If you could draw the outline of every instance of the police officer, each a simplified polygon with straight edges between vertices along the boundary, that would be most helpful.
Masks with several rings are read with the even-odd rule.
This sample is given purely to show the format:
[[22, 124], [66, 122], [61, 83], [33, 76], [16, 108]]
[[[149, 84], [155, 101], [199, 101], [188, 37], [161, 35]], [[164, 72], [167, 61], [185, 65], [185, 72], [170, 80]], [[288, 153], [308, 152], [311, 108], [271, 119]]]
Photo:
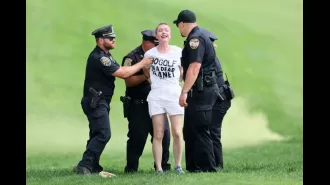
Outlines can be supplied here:
[[[222, 151], [221, 134], [222, 122], [224, 118], [224, 117], [231, 106], [231, 99], [227, 98], [223, 101], [219, 100], [218, 98], [212, 109], [212, 122], [210, 132], [213, 145], [215, 159], [216, 167], [221, 168], [223, 168], [223, 155]], [[223, 88], [224, 84], [224, 80], [222, 67], [219, 60], [218, 61], [218, 57], [216, 57], [216, 68], [217, 82], [219, 89], [220, 92], [225, 90]], [[213, 43], [214, 47], [216, 47], [215, 43], [213, 42], [218, 39], [217, 38], [213, 33], [206, 29], [202, 28], [200, 28], [201, 32], [208, 37]]]
[[185, 142], [186, 168], [188, 172], [213, 172], [217, 171], [214, 155], [213, 147], [213, 143], [211, 139], [210, 130], [212, 115], [212, 108], [216, 101], [220, 96], [215, 74], [216, 56], [211, 40], [201, 32], [196, 22], [196, 17], [193, 11], [188, 10], [184, 10], [179, 13], [177, 19], [172, 23], [176, 24], [180, 31], [182, 37], [187, 37], [185, 41], [181, 59], [184, 72], [183, 73], [184, 84], [182, 90], [179, 100], [179, 104], [185, 107], [185, 113], [183, 133]]
[[110, 139], [111, 135], [109, 115], [109, 107], [113, 94], [115, 86], [115, 77], [126, 78], [130, 76], [151, 63], [151, 58], [146, 59], [135, 65], [127, 67], [121, 67], [112, 56], [109, 51], [110, 50], [115, 48], [115, 40], [116, 36], [112, 25], [108, 25], [92, 32], [96, 40], [96, 46], [89, 56], [87, 60], [83, 92], [83, 96], [81, 102], [82, 109], [89, 121], [89, 139], [84, 153], [82, 159], [73, 170], [75, 173], [86, 175], [103, 171], [103, 167], [101, 167], [99, 163], [100, 157], [106, 145]]
[[[126, 87], [126, 100], [130, 102], [127, 108], [128, 132], [128, 138], [126, 152], [127, 163], [125, 167], [125, 172], [137, 172], [139, 164], [139, 159], [142, 154], [149, 133], [153, 138], [153, 131], [152, 120], [150, 117], [148, 109], [148, 103], [146, 99], [151, 88], [151, 87], [147, 77], [144, 74], [142, 69], [130, 77], [125, 79]], [[154, 47], [158, 44], [158, 40], [155, 37], [155, 30], [146, 30], [141, 32], [142, 36], [142, 44], [133, 50], [124, 57], [122, 63], [123, 66], [131, 66], [135, 64], [140, 62], [143, 58], [145, 52]], [[165, 119], [165, 129], [164, 134], [163, 143], [162, 166], [164, 170], [170, 170], [169, 158], [170, 136], [169, 124], [167, 119]], [[130, 100], [127, 99], [128, 96]], [[152, 143], [152, 137], [151, 140]]]

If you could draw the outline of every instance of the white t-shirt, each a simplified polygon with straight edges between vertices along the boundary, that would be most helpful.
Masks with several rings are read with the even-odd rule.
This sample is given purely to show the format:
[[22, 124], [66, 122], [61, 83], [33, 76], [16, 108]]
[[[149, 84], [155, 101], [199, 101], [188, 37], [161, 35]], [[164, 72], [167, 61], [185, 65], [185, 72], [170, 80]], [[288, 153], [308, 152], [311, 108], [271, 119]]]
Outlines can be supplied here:
[[159, 53], [156, 46], [145, 53], [144, 57], [153, 57], [152, 65], [151, 63], [150, 67], [150, 71], [151, 89], [147, 98], [147, 101], [157, 101], [161, 100], [178, 102], [180, 96], [181, 90], [180, 81], [179, 83], [180, 76], [181, 56], [182, 52], [182, 48], [172, 45], [170, 45], [171, 50], [167, 53]]

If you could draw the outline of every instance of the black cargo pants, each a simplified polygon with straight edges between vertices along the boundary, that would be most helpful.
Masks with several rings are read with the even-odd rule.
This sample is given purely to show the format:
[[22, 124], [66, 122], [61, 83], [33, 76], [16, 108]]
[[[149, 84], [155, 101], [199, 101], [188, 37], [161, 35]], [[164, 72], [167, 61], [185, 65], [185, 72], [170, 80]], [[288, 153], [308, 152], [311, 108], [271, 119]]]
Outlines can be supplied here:
[[106, 145], [111, 138], [111, 134], [109, 114], [110, 111], [109, 104], [110, 103], [103, 99], [100, 100], [96, 108], [92, 109], [89, 105], [89, 97], [83, 97], [81, 103], [82, 108], [89, 122], [89, 139], [87, 142], [86, 149], [83, 155], [82, 160], [77, 164], [80, 166], [86, 167], [92, 172], [99, 172], [103, 170], [99, 163], [100, 157]]
[[216, 170], [215, 160], [214, 156], [213, 143], [211, 139], [210, 129], [212, 118], [212, 108], [216, 101], [218, 88], [215, 86], [210, 87], [204, 87], [203, 91], [199, 91], [194, 87], [189, 91], [187, 99], [188, 106], [185, 108], [184, 123], [183, 134], [185, 142], [186, 169], [187, 171], [192, 172], [215, 172]]
[[[211, 139], [213, 143], [214, 154], [215, 158], [216, 167], [224, 168], [223, 167], [223, 156], [221, 139], [221, 135], [222, 123], [225, 116], [228, 110], [231, 106], [231, 101], [227, 100], [222, 101], [218, 98], [212, 109], [212, 121], [210, 131], [211, 135]], [[222, 93], [222, 96], [226, 99], [226, 98]]]

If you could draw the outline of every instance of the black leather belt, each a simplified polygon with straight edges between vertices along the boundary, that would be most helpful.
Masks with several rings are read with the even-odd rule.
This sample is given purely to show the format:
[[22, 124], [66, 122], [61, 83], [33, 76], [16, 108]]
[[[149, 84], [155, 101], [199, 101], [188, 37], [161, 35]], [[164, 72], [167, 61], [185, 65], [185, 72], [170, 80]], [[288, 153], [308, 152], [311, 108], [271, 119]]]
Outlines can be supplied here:
[[132, 98], [131, 103], [136, 104], [146, 104], [147, 103], [146, 99], [133, 99]]

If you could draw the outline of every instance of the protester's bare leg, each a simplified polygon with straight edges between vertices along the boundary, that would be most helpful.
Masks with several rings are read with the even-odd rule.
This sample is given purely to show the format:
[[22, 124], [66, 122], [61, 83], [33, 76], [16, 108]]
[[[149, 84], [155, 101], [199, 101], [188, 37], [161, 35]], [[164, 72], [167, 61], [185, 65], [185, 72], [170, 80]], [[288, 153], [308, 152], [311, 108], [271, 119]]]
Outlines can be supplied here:
[[171, 126], [171, 130], [173, 138], [173, 148], [174, 158], [176, 166], [181, 166], [181, 162], [183, 149], [183, 142], [182, 123], [182, 115], [172, 115], [171, 117], [170, 115]]
[[153, 128], [153, 135], [154, 133], [153, 139], [152, 148], [154, 159], [156, 166], [156, 170], [158, 171], [162, 171], [161, 161], [162, 159], [162, 141], [164, 133], [164, 129], [165, 125], [164, 124], [165, 114], [157, 114], [159, 115], [154, 115], [152, 116]]

